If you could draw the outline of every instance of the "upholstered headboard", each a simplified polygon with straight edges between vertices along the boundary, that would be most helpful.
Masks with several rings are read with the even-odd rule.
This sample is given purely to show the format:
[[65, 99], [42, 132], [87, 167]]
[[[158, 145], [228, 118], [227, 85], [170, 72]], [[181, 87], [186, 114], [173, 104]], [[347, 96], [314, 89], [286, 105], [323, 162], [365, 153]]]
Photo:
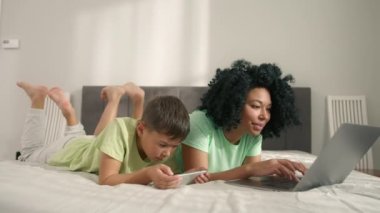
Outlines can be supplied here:
[[[299, 110], [300, 118], [302, 124], [299, 126], [291, 127], [283, 131], [280, 138], [266, 139], [263, 144], [263, 149], [268, 150], [299, 150], [309, 152], [311, 152], [311, 89], [307, 88], [295, 87], [294, 89], [296, 100], [296, 106]], [[103, 110], [104, 110], [105, 104], [100, 98], [100, 92], [103, 86], [83, 86], [82, 94], [82, 98], [81, 121], [85, 128], [87, 134], [92, 134]], [[162, 95], [171, 95], [179, 97], [183, 102], [189, 112], [193, 111], [200, 103], [200, 98], [207, 89], [207, 87], [172, 87], [165, 86], [161, 87], [142, 87], [145, 92], [145, 103], [157, 96]], [[118, 114], [118, 116], [127, 116], [131, 114], [132, 110], [132, 105], [129, 103], [127, 95], [121, 99]]]

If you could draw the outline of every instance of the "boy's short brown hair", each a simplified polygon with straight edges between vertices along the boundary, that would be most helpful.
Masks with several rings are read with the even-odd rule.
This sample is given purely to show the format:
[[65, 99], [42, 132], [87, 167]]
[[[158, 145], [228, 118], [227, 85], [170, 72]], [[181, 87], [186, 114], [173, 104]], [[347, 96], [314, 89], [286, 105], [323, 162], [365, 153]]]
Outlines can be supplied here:
[[148, 102], [145, 108], [143, 113], [142, 120], [148, 128], [159, 133], [164, 134], [169, 136], [173, 139], [177, 139], [184, 140], [188, 134], [190, 130], [190, 125], [189, 116], [185, 106], [179, 98], [172, 96], [159, 96]]

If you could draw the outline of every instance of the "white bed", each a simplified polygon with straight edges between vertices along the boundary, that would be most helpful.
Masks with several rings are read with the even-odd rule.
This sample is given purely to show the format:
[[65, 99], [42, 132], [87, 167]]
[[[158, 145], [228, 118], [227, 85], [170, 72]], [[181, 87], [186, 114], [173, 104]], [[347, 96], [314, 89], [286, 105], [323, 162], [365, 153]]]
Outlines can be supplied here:
[[[16, 161], [0, 161], [0, 213], [5, 212], [118, 212], [232, 212], [341, 212], [380, 212], [380, 178], [353, 171], [343, 184], [322, 187], [304, 192], [282, 192], [266, 191], [229, 184], [223, 181], [217, 181], [199, 185], [190, 185], [171, 190], [159, 190], [149, 186], [126, 184], [115, 186], [102, 186], [97, 184], [97, 176], [85, 173], [65, 171], [65, 169]], [[300, 161], [309, 166], [314, 160], [316, 156], [309, 154], [311, 147], [311, 121], [310, 88], [294, 88], [296, 99], [296, 105], [300, 113], [301, 126], [286, 129], [279, 139], [263, 141], [263, 150], [288, 150], [286, 151], [263, 151], [262, 159], [276, 158], [285, 158]], [[103, 86], [84, 86], [82, 92], [82, 115], [81, 120], [87, 132], [92, 132], [104, 107], [103, 103], [99, 100], [99, 92]], [[202, 87], [144, 87], [147, 101], [157, 95], [177, 95], [184, 103], [190, 112], [199, 104], [200, 96], [208, 88]], [[120, 110], [130, 109], [128, 99], [122, 99]], [[119, 111], [119, 116], [128, 115], [130, 111]], [[296, 149], [304, 151], [288, 151]]]
[[[132, 184], [124, 184], [116, 186], [101, 186], [96, 183], [97, 179], [95, 175], [78, 172], [70, 172], [59, 168], [16, 161], [1, 161], [0, 166], [0, 212], [132, 212], [275, 212], [380, 212], [380, 178], [353, 171], [342, 184], [320, 187], [304, 192], [283, 192], [267, 191], [246, 187], [242, 187], [228, 184], [223, 181], [216, 181], [205, 184], [188, 185], [177, 189], [165, 190], [156, 189], [152, 187]], [[286, 158], [303, 162], [308, 165], [312, 163], [315, 158], [313, 155], [298, 151], [264, 151], [263, 158]]]

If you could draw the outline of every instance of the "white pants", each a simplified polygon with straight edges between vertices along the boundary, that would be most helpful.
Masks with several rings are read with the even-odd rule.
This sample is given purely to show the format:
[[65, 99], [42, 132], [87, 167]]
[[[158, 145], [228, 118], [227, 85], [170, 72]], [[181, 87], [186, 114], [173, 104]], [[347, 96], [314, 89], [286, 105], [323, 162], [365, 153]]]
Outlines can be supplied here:
[[69, 142], [76, 137], [86, 135], [82, 124], [78, 124], [73, 126], [67, 126], [64, 132], [64, 136], [54, 141], [49, 142], [48, 144], [44, 144], [44, 138], [46, 129], [45, 127], [46, 119], [45, 115], [44, 110], [31, 108], [27, 114], [21, 139], [21, 154], [19, 158], [21, 161], [42, 162], [46, 163], [51, 156], [55, 153], [60, 150]]

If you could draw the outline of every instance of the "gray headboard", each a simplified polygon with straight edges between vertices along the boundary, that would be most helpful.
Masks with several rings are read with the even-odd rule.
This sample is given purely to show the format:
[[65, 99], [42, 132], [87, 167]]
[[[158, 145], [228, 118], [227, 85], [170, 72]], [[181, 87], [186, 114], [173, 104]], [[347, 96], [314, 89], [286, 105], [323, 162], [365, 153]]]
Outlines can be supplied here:
[[[296, 107], [298, 108], [302, 125], [288, 128], [281, 133], [281, 137], [272, 139], [268, 139], [263, 142], [263, 149], [268, 150], [299, 150], [309, 152], [311, 152], [311, 89], [302, 87], [293, 87], [296, 99]], [[92, 134], [101, 115], [106, 104], [100, 99], [100, 92], [103, 86], [83, 86], [82, 93], [82, 98], [81, 121], [85, 128], [86, 134]], [[193, 111], [200, 103], [200, 98], [207, 89], [207, 87], [170, 87], [165, 86], [161, 87], [142, 87], [145, 92], [145, 103], [157, 96], [162, 95], [171, 95], [179, 97], [183, 102], [189, 112]], [[132, 111], [132, 107], [128, 100], [127, 95], [121, 99], [118, 114], [118, 116], [126, 116], [130, 115]]]

